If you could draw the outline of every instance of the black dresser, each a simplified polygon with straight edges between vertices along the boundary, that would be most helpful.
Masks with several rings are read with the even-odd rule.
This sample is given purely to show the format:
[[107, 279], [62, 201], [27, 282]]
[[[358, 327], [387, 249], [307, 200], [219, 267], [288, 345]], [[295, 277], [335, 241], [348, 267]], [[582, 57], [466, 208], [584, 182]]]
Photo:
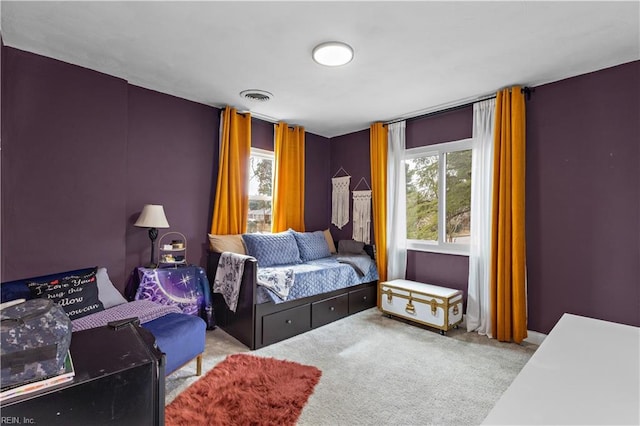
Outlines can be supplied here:
[[51, 388], [3, 402], [1, 408], [3, 419], [19, 419], [21, 424], [48, 425], [164, 425], [164, 355], [155, 346], [155, 339], [151, 333], [140, 327], [128, 324], [116, 329], [107, 326], [73, 333], [70, 349], [75, 370], [75, 376], [73, 381]]

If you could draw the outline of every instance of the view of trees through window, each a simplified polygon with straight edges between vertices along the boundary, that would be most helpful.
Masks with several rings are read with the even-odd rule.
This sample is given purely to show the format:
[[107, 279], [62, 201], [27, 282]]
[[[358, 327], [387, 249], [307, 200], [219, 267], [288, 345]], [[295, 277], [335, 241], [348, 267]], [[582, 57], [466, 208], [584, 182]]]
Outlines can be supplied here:
[[407, 239], [438, 241], [438, 201], [439, 187], [438, 176], [439, 172], [438, 161], [438, 156], [426, 156], [406, 161], [406, 209]]
[[[406, 160], [405, 164], [406, 180], [406, 207], [407, 239], [439, 242], [439, 217], [443, 218], [446, 243], [455, 243], [468, 244], [470, 235], [471, 177], [471, 150], [464, 150], [432, 155], [427, 155]], [[441, 176], [441, 161], [445, 162], [444, 172], [445, 176]], [[446, 205], [440, 205], [440, 198], [444, 195]], [[445, 190], [443, 195], [440, 186], [445, 184]], [[440, 207], [444, 211], [439, 215]]]
[[271, 217], [273, 177], [273, 155], [257, 154], [250, 155], [249, 180], [249, 206], [247, 232], [271, 232]]
[[471, 186], [471, 177], [472, 151], [469, 150], [446, 153], [446, 217], [445, 221], [446, 227], [446, 241], [452, 243], [463, 243], [468, 244], [470, 239]]

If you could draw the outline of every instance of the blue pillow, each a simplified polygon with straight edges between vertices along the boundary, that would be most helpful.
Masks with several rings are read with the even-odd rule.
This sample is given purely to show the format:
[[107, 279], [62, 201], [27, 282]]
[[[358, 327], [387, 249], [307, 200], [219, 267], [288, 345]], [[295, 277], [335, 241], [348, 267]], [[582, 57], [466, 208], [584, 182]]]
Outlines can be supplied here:
[[308, 232], [302, 233], [293, 231], [293, 234], [296, 240], [300, 254], [301, 260], [304, 262], [332, 256], [323, 232], [322, 231]]
[[242, 237], [246, 246], [247, 254], [256, 258], [259, 267], [265, 267], [301, 263], [300, 255], [297, 243], [295, 238], [291, 232], [287, 231], [281, 233], [269, 234], [243, 234]]

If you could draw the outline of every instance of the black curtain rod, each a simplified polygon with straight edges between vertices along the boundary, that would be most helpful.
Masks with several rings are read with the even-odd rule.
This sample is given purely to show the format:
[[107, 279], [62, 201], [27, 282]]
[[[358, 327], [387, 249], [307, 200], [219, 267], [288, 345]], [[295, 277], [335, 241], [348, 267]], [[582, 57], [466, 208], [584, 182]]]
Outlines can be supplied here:
[[[487, 96], [481, 97], [473, 101], [436, 111], [431, 112], [411, 117], [393, 120], [387, 122], [383, 125], [387, 125], [403, 121], [410, 121], [439, 115], [462, 109], [474, 104], [474, 103], [496, 98], [498, 96], [496, 94]], [[531, 96], [531, 93], [535, 92], [535, 88], [531, 88], [526, 86], [521, 88], [521, 92], [525, 94], [526, 100], [530, 100]]]

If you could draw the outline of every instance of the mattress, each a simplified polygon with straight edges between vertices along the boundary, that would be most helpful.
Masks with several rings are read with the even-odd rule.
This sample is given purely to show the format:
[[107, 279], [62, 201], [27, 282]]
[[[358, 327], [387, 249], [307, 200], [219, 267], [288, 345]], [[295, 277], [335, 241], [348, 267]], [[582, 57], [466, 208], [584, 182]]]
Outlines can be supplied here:
[[294, 283], [289, 292], [287, 299], [285, 300], [267, 288], [257, 285], [256, 303], [264, 303], [268, 302], [279, 303], [325, 293], [377, 280], [378, 272], [374, 261], [368, 255], [362, 255], [362, 259], [368, 258], [368, 268], [362, 266], [362, 261], [357, 262], [365, 275], [360, 276], [355, 268], [348, 264], [340, 263], [337, 256], [323, 258], [300, 264], [286, 265], [268, 268], [272, 270], [292, 269], [294, 274]]

